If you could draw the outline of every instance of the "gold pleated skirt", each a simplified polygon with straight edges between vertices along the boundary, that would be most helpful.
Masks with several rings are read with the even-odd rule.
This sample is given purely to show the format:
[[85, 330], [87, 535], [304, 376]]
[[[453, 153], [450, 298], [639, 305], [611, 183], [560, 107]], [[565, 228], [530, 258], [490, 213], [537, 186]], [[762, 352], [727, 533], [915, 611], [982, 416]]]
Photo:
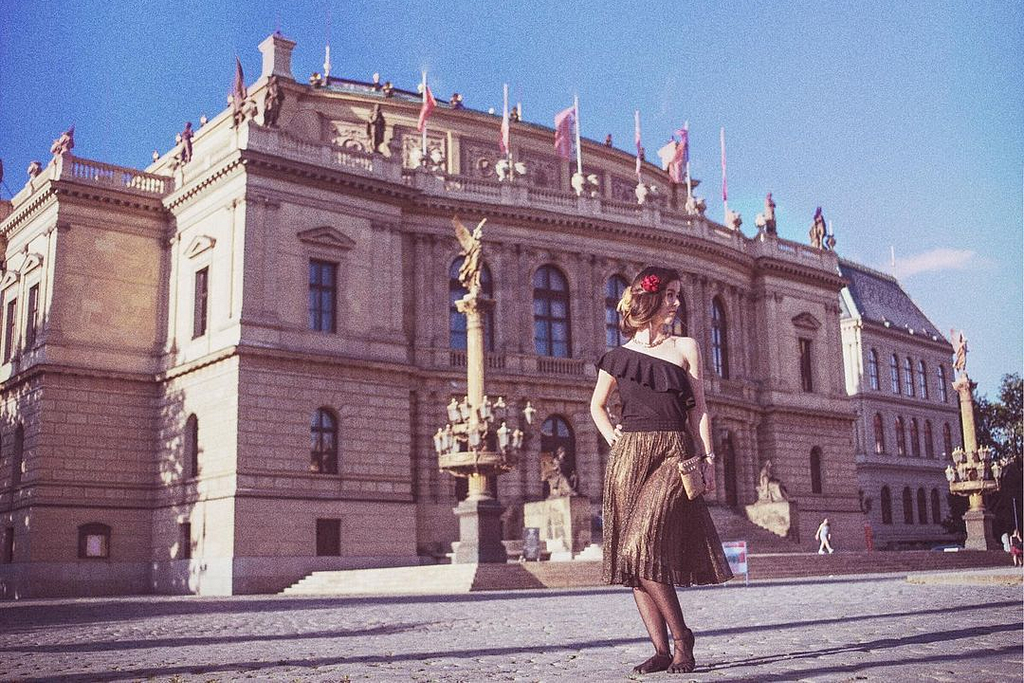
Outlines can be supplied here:
[[604, 483], [603, 510], [603, 579], [605, 583], [637, 587], [642, 579], [683, 586], [723, 583], [733, 577], [703, 497], [690, 500], [686, 496], [677, 467], [679, 460], [691, 457], [690, 438], [686, 432], [676, 431], [625, 432], [612, 449]]

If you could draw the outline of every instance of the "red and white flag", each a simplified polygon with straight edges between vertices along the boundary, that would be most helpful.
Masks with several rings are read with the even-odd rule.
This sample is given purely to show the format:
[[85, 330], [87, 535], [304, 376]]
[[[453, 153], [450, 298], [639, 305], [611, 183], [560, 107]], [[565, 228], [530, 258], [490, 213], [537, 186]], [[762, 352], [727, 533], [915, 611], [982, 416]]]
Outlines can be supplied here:
[[510, 152], [510, 121], [508, 105], [508, 85], [504, 84], [504, 96], [503, 113], [501, 127], [500, 147], [502, 155], [507, 156]]
[[429, 87], [424, 84], [423, 96], [423, 100], [418, 120], [417, 131], [421, 132], [425, 129], [426, 123], [436, 106], [436, 101]]
[[573, 142], [575, 118], [576, 114], [574, 105], [558, 113], [554, 118], [555, 136], [554, 144], [556, 155], [561, 158], [571, 159], [573, 155]]

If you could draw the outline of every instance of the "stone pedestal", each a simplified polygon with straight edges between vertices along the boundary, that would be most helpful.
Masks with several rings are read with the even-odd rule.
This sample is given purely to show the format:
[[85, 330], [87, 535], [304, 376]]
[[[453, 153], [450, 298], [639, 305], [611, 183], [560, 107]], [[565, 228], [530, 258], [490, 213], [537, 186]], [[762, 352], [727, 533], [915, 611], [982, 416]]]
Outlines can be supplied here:
[[540, 537], [547, 545], [553, 556], [559, 551], [573, 555], [580, 553], [591, 544], [591, 521], [592, 513], [589, 499], [585, 496], [568, 496], [527, 503], [523, 507], [523, 527], [536, 527], [540, 529]]
[[761, 502], [746, 506], [745, 509], [748, 519], [755, 524], [781, 537], [799, 541], [799, 527], [797, 513], [797, 505], [791, 501], [779, 501], [775, 502]]
[[992, 531], [993, 514], [983, 510], [968, 510], [963, 516], [967, 535], [964, 548], [968, 550], [997, 550], [1002, 549], [1002, 545], [994, 537]]
[[497, 501], [492, 499], [475, 500], [467, 500], [460, 503], [453, 511], [459, 519], [460, 533], [460, 541], [454, 544], [454, 552], [453, 563], [459, 564], [470, 563], [505, 563], [507, 559], [506, 550], [501, 541], [501, 515], [504, 507]]

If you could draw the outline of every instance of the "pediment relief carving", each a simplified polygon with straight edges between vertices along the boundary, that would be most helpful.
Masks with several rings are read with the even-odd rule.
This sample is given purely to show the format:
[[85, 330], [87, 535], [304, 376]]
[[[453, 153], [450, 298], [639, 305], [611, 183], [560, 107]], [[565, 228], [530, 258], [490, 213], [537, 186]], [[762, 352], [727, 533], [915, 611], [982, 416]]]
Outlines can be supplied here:
[[795, 327], [812, 331], [818, 330], [821, 326], [821, 322], [811, 314], [808, 312], [803, 312], [792, 318], [792, 322]]
[[185, 252], [185, 256], [190, 259], [196, 257], [200, 254], [214, 247], [216, 243], [216, 239], [207, 235], [199, 235], [192, 240]]
[[0, 290], [5, 290], [19, 281], [20, 277], [18, 273], [12, 270], [8, 270], [0, 281]]
[[299, 232], [297, 236], [302, 242], [319, 247], [345, 251], [353, 249], [356, 245], [354, 240], [335, 228], [328, 226], [323, 226]]

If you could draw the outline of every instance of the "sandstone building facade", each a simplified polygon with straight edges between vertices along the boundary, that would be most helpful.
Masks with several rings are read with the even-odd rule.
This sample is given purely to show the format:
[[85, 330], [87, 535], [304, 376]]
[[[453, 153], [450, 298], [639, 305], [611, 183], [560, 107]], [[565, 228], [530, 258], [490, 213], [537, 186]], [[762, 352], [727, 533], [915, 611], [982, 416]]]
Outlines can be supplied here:
[[[584, 140], [584, 169], [598, 184], [580, 197], [570, 190], [570, 164], [554, 155], [551, 128], [513, 123], [512, 154], [528, 171], [514, 182], [496, 181], [499, 119], [485, 113], [440, 105], [429, 122], [427, 161], [420, 159], [419, 96], [335, 77], [310, 86], [294, 79], [289, 61], [294, 42], [275, 34], [262, 43], [263, 73], [249, 89], [255, 110], [235, 120], [226, 110], [197, 129], [187, 164], [178, 146], [142, 172], [70, 155], [58, 156], [16, 195], [0, 227], [8, 242], [2, 292], [0, 523], [5, 543], [0, 585], [6, 597], [151, 591], [223, 594], [279, 590], [312, 570], [432, 562], [456, 540], [459, 482], [439, 472], [431, 438], [451, 397], [464, 393], [464, 322], [453, 311], [459, 255], [450, 220], [485, 218], [485, 284], [498, 303], [488, 323], [487, 389], [517, 405], [533, 401], [540, 424], [518, 469], [499, 478], [498, 495], [509, 508], [543, 497], [539, 453], [563, 444], [574, 457], [582, 491], [599, 510], [606, 449], [588, 415], [595, 361], [617, 338], [612, 307], [626, 279], [647, 263], [667, 263], [683, 272], [681, 330], [701, 342], [721, 483], [711, 502], [738, 508], [753, 501], [759, 470], [767, 458], [799, 506], [800, 535], [809, 540], [822, 516], [830, 517], [839, 547], [864, 548], [864, 518], [857, 492], [875, 493], [857, 476], [865, 436], [855, 410], [877, 410], [838, 361], [853, 352], [840, 329], [841, 274], [835, 253], [763, 234], [753, 238], [686, 211], [663, 170], [644, 165], [655, 199], [637, 204], [632, 155]], [[370, 150], [366, 124], [379, 104], [385, 121], [381, 148]], [[267, 120], [264, 99], [271, 76], [285, 95], [275, 121]], [[911, 418], [952, 421], [945, 406], [922, 403]], [[941, 352], [937, 343], [925, 362], [937, 369]], [[892, 478], [890, 492], [910, 485]]]
[[949, 489], [944, 473], [954, 447], [962, 444], [958, 399], [952, 388], [951, 346], [891, 276], [842, 259], [838, 268], [849, 284], [841, 292], [841, 320], [847, 388], [856, 410], [855, 453], [861, 500], [877, 547], [891, 549], [925, 547], [955, 541], [940, 524], [950, 513], [948, 501]]

